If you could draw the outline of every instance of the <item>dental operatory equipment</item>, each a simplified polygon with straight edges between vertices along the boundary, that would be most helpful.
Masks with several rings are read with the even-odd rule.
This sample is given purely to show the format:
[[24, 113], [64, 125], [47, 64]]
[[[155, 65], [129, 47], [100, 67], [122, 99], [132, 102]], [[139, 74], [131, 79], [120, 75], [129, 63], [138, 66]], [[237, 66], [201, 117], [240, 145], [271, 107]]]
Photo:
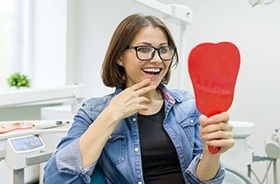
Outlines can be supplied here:
[[41, 89], [29, 89], [12, 91], [8, 91], [0, 92], [0, 108], [2, 108], [14, 106], [22, 106], [30, 104], [47, 103], [65, 100], [74, 100], [70, 103], [72, 104], [73, 111], [77, 110], [85, 95], [85, 85], [81, 84], [73, 84], [73, 85], [58, 87], [49, 88]]
[[192, 21], [192, 9], [184, 5], [172, 4], [167, 5], [161, 3], [156, 0], [134, 0], [144, 5], [152, 8], [160, 12], [169, 17], [181, 20], [187, 23], [191, 23]]
[[[82, 84], [73, 84], [73, 85], [49, 88], [31, 89], [7, 91], [5, 92], [0, 92], [0, 110], [10, 109], [9, 114], [5, 114], [6, 120], [0, 119], [0, 173], [1, 183], [7, 183], [20, 184], [37, 182], [38, 180], [42, 180], [42, 176], [43, 166], [51, 156], [62, 137], [66, 136], [73, 119], [73, 115], [81, 105], [85, 96], [85, 86]], [[50, 107], [67, 107], [67, 115], [57, 117], [52, 114], [48, 119], [44, 119], [42, 115], [42, 109]], [[19, 119], [22, 111], [30, 107], [41, 108], [37, 110], [40, 114], [41, 119], [27, 119], [14, 120], [15, 116]]]
[[[59, 121], [37, 121], [31, 124], [39, 125], [41, 122], [43, 126], [35, 128], [35, 127], [28, 129], [21, 129], [15, 130], [5, 133], [0, 134], [0, 161], [4, 160], [7, 167], [13, 170], [13, 184], [24, 184], [24, 170], [26, 167], [42, 163], [47, 161], [51, 156], [54, 150], [54, 148], [60, 139], [58, 139], [54, 144], [50, 142], [51, 138], [58, 136], [61, 138], [66, 134], [70, 126], [70, 120], [61, 120]], [[14, 122], [0, 122], [0, 127], [5, 126], [9, 124], [13, 124]], [[26, 122], [16, 122], [22, 124], [26, 123], [30, 124], [32, 121]]]
[[278, 184], [278, 178], [277, 178], [279, 174], [276, 173], [278, 173], [277, 168], [277, 161], [280, 157], [280, 142], [279, 144], [280, 135], [278, 134], [279, 128], [276, 128], [274, 132], [271, 137], [267, 138], [265, 142], [265, 148], [266, 156], [253, 155], [252, 160], [254, 162], [261, 162], [265, 161], [268, 162], [268, 166], [267, 166], [266, 170], [262, 179], [260, 179], [258, 175], [257, 176], [251, 167], [252, 164], [249, 164], [248, 167], [248, 177], [249, 175], [250, 179], [253, 174], [259, 184], [263, 184], [268, 178], [268, 173], [272, 165], [273, 165], [273, 184]]
[[13, 122], [9, 122], [2, 124], [0, 122], [0, 134], [8, 133], [9, 132], [18, 130], [33, 129], [43, 129], [54, 128], [60, 126], [62, 126], [66, 124], [70, 123], [70, 121], [64, 121], [58, 120], [54, 121], [45, 120], [47, 121], [28, 121], [18, 122], [20, 121]]
[[267, 5], [271, 4], [277, 0], [249, 0], [250, 5], [253, 7], [257, 5]]
[[266, 139], [266, 146], [265, 150], [267, 155], [272, 158], [277, 159], [279, 159], [280, 157], [280, 136], [279, 132], [280, 128], [280, 127], [276, 128], [272, 136]]

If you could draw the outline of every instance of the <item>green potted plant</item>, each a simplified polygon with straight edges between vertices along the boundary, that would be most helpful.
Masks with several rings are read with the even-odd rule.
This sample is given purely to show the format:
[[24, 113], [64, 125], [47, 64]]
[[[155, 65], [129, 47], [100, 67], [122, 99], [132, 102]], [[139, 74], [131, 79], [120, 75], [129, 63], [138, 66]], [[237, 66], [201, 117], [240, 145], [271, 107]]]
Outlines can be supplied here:
[[16, 72], [12, 74], [7, 80], [8, 84], [10, 87], [14, 87], [18, 89], [23, 87], [28, 88], [30, 87], [30, 80], [27, 75], [21, 74], [18, 72]]

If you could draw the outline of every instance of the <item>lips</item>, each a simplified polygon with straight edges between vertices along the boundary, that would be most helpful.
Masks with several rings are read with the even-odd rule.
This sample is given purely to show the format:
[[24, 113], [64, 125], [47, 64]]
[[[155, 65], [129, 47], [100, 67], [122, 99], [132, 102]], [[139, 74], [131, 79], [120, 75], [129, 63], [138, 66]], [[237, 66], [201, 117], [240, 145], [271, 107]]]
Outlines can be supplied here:
[[162, 70], [162, 68], [143, 68], [142, 71], [147, 74], [154, 75], [158, 75]]

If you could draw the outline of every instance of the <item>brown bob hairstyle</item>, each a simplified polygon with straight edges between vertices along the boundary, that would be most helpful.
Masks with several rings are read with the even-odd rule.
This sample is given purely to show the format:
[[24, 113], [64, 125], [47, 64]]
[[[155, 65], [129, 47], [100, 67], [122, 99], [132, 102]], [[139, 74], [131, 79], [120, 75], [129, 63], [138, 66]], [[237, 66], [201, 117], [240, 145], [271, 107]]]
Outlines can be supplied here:
[[[149, 26], [160, 28], [167, 37], [168, 45], [176, 47], [172, 34], [166, 26], [161, 20], [154, 16], [147, 16], [140, 14], [132, 14], [126, 18], [119, 24], [115, 30], [108, 47], [102, 66], [101, 74], [102, 80], [105, 85], [109, 87], [115, 87], [120, 88], [124, 87], [126, 82], [125, 79], [125, 71], [123, 67], [117, 64], [118, 59], [125, 50], [127, 46], [129, 46], [131, 42], [142, 28]], [[167, 84], [170, 79], [171, 72], [170, 67], [168, 71], [164, 77], [162, 81], [163, 84]], [[172, 62], [171, 66], [177, 66], [179, 61], [178, 60], [177, 48], [175, 51], [175, 55]]]

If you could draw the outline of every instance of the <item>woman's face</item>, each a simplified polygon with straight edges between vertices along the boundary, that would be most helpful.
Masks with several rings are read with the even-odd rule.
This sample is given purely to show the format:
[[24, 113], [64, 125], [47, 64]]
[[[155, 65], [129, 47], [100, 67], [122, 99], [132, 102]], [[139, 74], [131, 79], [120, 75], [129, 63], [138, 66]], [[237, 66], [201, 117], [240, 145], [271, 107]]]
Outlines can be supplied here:
[[[159, 85], [163, 78], [166, 74], [172, 61], [162, 61], [157, 52], [156, 51], [153, 58], [147, 61], [142, 61], [137, 58], [135, 49], [131, 48], [126, 50], [119, 59], [118, 64], [124, 67], [126, 74], [126, 87], [129, 87], [146, 79], [151, 79], [151, 85]], [[164, 46], [168, 46], [167, 38], [163, 32], [158, 28], [147, 26], [149, 27], [144, 27], [134, 39], [129, 46], [152, 46], [158, 48]]]

